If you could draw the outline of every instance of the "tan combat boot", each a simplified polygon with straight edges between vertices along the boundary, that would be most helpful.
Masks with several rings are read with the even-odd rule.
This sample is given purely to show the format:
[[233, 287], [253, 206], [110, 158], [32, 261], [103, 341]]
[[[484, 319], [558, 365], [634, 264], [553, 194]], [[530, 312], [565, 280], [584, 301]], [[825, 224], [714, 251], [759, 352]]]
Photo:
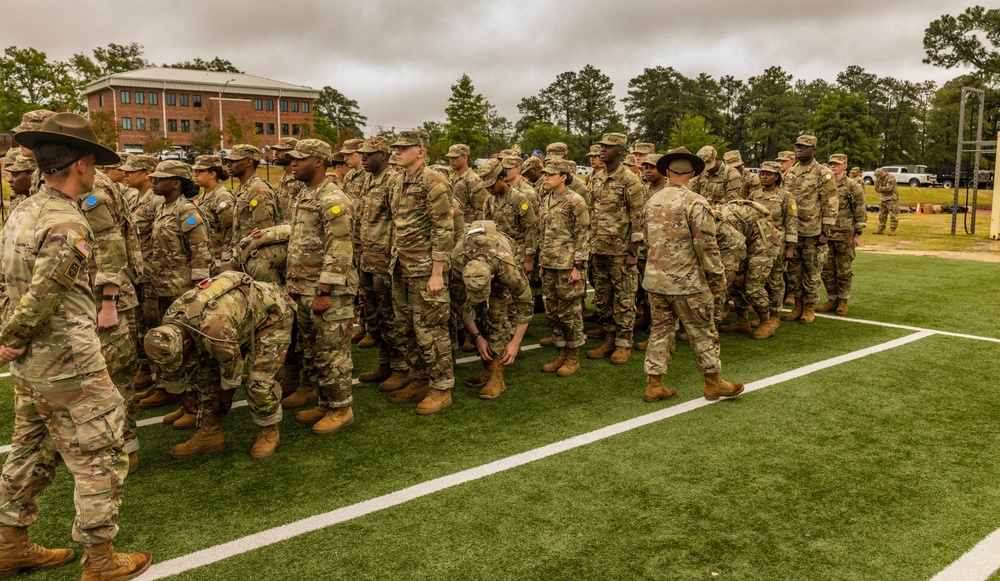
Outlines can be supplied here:
[[177, 396], [172, 395], [167, 393], [165, 389], [159, 388], [155, 388], [152, 394], [142, 399], [138, 403], [139, 408], [153, 408], [177, 401]]
[[794, 296], [790, 295], [786, 295], [783, 301], [783, 304], [786, 305], [790, 306], [795, 304]]
[[430, 415], [438, 412], [452, 405], [451, 389], [446, 389], [442, 390], [436, 389], [431, 389], [427, 395], [420, 401], [416, 407], [416, 413], [420, 415]]
[[300, 411], [295, 414], [295, 421], [300, 424], [310, 426], [321, 420], [330, 410], [329, 406], [319, 405], [318, 406], [305, 410]]
[[838, 302], [836, 298], [832, 297], [828, 297], [827, 301], [814, 309], [817, 312], [825, 313], [834, 311], [837, 307]]
[[578, 354], [578, 348], [572, 348], [566, 347], [566, 353], [565, 360], [561, 367], [560, 366], [556, 372], [557, 377], [569, 377], [577, 373], [580, 368], [580, 364]]
[[599, 320], [599, 316], [597, 312], [593, 311], [582, 316], [582, 319], [584, 323], [591, 322], [596, 322]]
[[163, 416], [163, 424], [171, 425], [184, 416], [186, 412], [183, 406], [180, 406], [178, 409]]
[[587, 331], [585, 335], [589, 339], [605, 339], [607, 334], [603, 327], [597, 327], [597, 328]]
[[884, 225], [880, 225], [878, 229], [874, 234], [879, 235], [885, 234], [884, 233], [885, 227]]
[[368, 332], [364, 337], [364, 338], [359, 341], [358, 345], [359, 349], [368, 349], [376, 347], [378, 345], [378, 341]]
[[263, 459], [273, 455], [280, 442], [280, 435], [278, 425], [260, 426], [254, 443], [250, 452], [251, 459]]
[[294, 393], [282, 399], [281, 404], [282, 408], [287, 409], [293, 409], [303, 407], [318, 397], [315, 387], [311, 387], [306, 385], [300, 385]]
[[813, 303], [803, 303], [802, 313], [799, 319], [799, 323], [804, 324], [810, 324], [814, 322], [815, 318], [815, 312]]
[[643, 400], [648, 403], [652, 403], [663, 400], [676, 398], [678, 394], [676, 390], [668, 389], [662, 384], [662, 375], [648, 375], [646, 386], [643, 397]]
[[177, 430], [191, 429], [197, 427], [197, 414], [193, 414], [185, 412], [181, 417], [173, 422], [172, 427]]
[[565, 362], [567, 355], [567, 347], [561, 347], [555, 360], [541, 366], [541, 371], [545, 373], [555, 373]]
[[552, 336], [543, 338], [539, 342], [540, 347], [555, 347], [554, 337], [550, 337]]
[[85, 552], [81, 562], [84, 568], [81, 581], [105, 581], [134, 579], [147, 570], [152, 562], [151, 552], [147, 551], [141, 551], [127, 554], [115, 552], [112, 542], [108, 542], [84, 548]]
[[363, 383], [379, 383], [389, 378], [392, 374], [392, 370], [387, 362], [384, 364], [380, 364], [375, 368], [369, 371], [362, 373], [358, 376], [358, 380]]
[[129, 465], [127, 474], [133, 474], [139, 471], [139, 458], [137, 452], [130, 452], [128, 456]]
[[487, 384], [492, 375], [492, 368], [495, 362], [483, 360], [481, 370], [475, 375], [465, 380], [464, 384], [469, 387], [476, 388], [481, 388]]
[[391, 403], [407, 403], [420, 402], [427, 396], [430, 389], [429, 381], [426, 379], [415, 380], [410, 381], [404, 388], [390, 392], [387, 399]]
[[838, 299], [838, 300], [835, 312], [837, 315], [844, 316], [849, 313], [848, 306], [848, 299]]
[[682, 332], [678, 334], [677, 339], [681, 341], [685, 341], [686, 342], [690, 340], [690, 336], [689, 335], [686, 331], [682, 331]]
[[643, 341], [635, 343], [634, 346], [637, 350], [644, 352], [647, 350], [648, 344], [648, 339], [647, 341]]
[[410, 382], [410, 375], [408, 370], [393, 370], [389, 378], [379, 384], [378, 388], [380, 392], [390, 392], [395, 391], [404, 387]]
[[769, 338], [774, 336], [776, 328], [777, 318], [771, 316], [770, 312], [766, 311], [761, 316], [761, 324], [752, 334], [752, 339], [761, 340]]
[[630, 358], [631, 349], [626, 347], [622, 347], [618, 346], [620, 347], [616, 347], [614, 351], [610, 357], [610, 363], [616, 365], [620, 365], [628, 362]]
[[776, 330], [780, 327], [781, 323], [780, 313], [780, 309], [771, 309], [770, 316], [773, 322], [774, 329]]
[[0, 579], [16, 575], [19, 571], [28, 569], [41, 570], [50, 569], [64, 565], [76, 558], [72, 549], [48, 549], [29, 541], [27, 534], [27, 527], [20, 527], [0, 525]]
[[896, 234], [896, 230], [897, 229], [893, 228], [891, 230], [890, 228], [889, 236], [895, 236]]
[[790, 312], [782, 316], [781, 320], [787, 321], [798, 320], [802, 316], [803, 308], [803, 297], [795, 297], [795, 308]]
[[202, 418], [201, 426], [195, 434], [187, 441], [172, 447], [169, 452], [171, 457], [177, 459], [188, 458], [202, 454], [221, 451], [226, 448], [225, 436], [222, 427], [222, 417], [209, 413]]
[[749, 334], [752, 332], [747, 309], [737, 309], [737, 318], [734, 323], [726, 325], [721, 325], [719, 328], [720, 331], [726, 333], [732, 333]]
[[336, 408], [328, 409], [328, 413], [311, 427], [314, 434], [321, 435], [331, 434], [351, 425], [354, 423], [354, 414], [351, 406], [347, 406]]
[[616, 348], [615, 346], [616, 334], [614, 333], [608, 333], [605, 337], [604, 342], [601, 346], [587, 351], [586, 355], [588, 359], [602, 359], [609, 358], [614, 353]]
[[137, 366], [134, 376], [135, 390], [136, 394], [143, 392], [145, 397], [149, 395], [144, 393], [144, 392], [154, 385], [152, 373], [148, 363]]
[[484, 400], [498, 398], [506, 389], [504, 378], [504, 365], [498, 361], [494, 361], [490, 369], [491, 373], [489, 377], [488, 381], [478, 394], [479, 398]]
[[477, 350], [475, 343], [472, 341], [471, 337], [467, 334], [461, 348], [463, 352], [468, 353], [476, 352]]
[[366, 334], [365, 330], [363, 326], [359, 326], [357, 330], [353, 333], [350, 340], [352, 344], [356, 344], [360, 342], [364, 338]]
[[731, 383], [726, 381], [721, 378], [719, 373], [704, 374], [704, 396], [706, 400], [713, 401], [717, 400], [721, 397], [734, 397], [739, 394], [744, 390], [744, 385], [740, 383]]

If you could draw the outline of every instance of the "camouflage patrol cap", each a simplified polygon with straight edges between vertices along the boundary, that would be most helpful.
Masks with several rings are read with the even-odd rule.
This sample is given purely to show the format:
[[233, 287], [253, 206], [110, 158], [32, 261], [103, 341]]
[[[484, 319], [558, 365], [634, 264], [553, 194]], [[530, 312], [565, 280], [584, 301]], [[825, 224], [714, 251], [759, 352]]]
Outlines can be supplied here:
[[227, 161], [239, 161], [245, 159], [251, 159], [256, 161], [260, 161], [262, 156], [260, 149], [255, 146], [248, 144], [239, 144], [232, 147], [230, 154], [226, 155], [224, 159]]
[[166, 178], [183, 178], [191, 180], [192, 176], [191, 166], [187, 163], [176, 160], [168, 160], [159, 163], [156, 167], [156, 170], [149, 177], [160, 179]]
[[573, 162], [566, 160], [547, 160], [542, 172], [549, 174], [564, 173], [562, 174], [573, 175], [575, 172], [575, 165]]
[[157, 365], [165, 372], [169, 373], [177, 371], [183, 363], [183, 332], [179, 326], [172, 324], [164, 324], [148, 331], [144, 340], [144, 350], [150, 361]]
[[364, 140], [360, 139], [347, 139], [343, 144], [339, 152], [340, 153], [346, 155], [352, 154], [357, 152], [359, 148], [364, 144]]
[[653, 143], [643, 142], [634, 144], [632, 148], [631, 153], [636, 154], [651, 154], [655, 152], [655, 147]]
[[470, 156], [470, 149], [468, 145], [462, 144], [455, 144], [450, 146], [448, 151], [445, 156], [449, 158], [454, 158], [462, 156]]
[[848, 155], [840, 153], [835, 153], [830, 156], [828, 162], [829, 163], [847, 165], [848, 163]]
[[363, 144], [358, 150], [359, 153], [366, 154], [378, 152], [389, 153], [390, 151], [390, 145], [388, 140], [381, 136], [374, 136], [365, 140]]
[[815, 147], [817, 144], [817, 137], [810, 135], [800, 135], [795, 141], [794, 145], [798, 146], [811, 147]]
[[637, 165], [635, 156], [633, 154], [629, 154], [624, 158], [623, 164], [628, 167], [634, 167]]
[[24, 131], [39, 129], [44, 121], [55, 115], [54, 111], [43, 109], [39, 109], [28, 112], [22, 115], [21, 124], [11, 129], [10, 132], [14, 134]]
[[520, 169], [522, 164], [521, 156], [515, 155], [502, 156], [501, 161], [503, 168], [507, 169], [511, 169], [515, 168]]
[[326, 160], [332, 155], [332, 149], [330, 145], [319, 139], [302, 139], [296, 144], [295, 149], [286, 153], [286, 156], [293, 159], [304, 159], [310, 157], [314, 157]]
[[501, 158], [510, 157], [512, 156], [520, 158], [520, 154], [517, 150], [513, 149], [504, 149], [499, 152], [498, 156]]
[[298, 141], [295, 137], [282, 137], [276, 145], [271, 146], [272, 150], [286, 151], [294, 149]]
[[426, 148], [429, 140], [429, 134], [425, 131], [411, 130], [413, 131], [401, 131], [390, 147], [397, 147], [418, 146]]
[[465, 285], [467, 298], [471, 303], [476, 304], [483, 303], [488, 299], [491, 289], [491, 281], [493, 274], [492, 269], [488, 263], [482, 260], [477, 259], [473, 259], [466, 264], [463, 270], [463, 278]]
[[703, 161], [706, 167], [710, 167], [714, 166], [718, 159], [718, 153], [714, 146], [709, 145], [705, 145], [697, 152], [697, 156]]
[[656, 167], [658, 160], [663, 156], [659, 154], [653, 153], [648, 155], [646, 159], [640, 164], [644, 166], [648, 165]]
[[790, 151], [782, 151], [777, 154], [776, 159], [778, 161], [795, 161], [795, 156], [794, 152]]
[[606, 133], [598, 143], [601, 145], [610, 146], [618, 146], [627, 147], [627, 136], [622, 133]]
[[490, 158], [478, 169], [478, 177], [482, 180], [484, 187], [489, 188], [495, 184], [499, 176], [504, 169], [501, 161], [495, 158]]
[[541, 169], [544, 165], [542, 160], [535, 156], [529, 156], [522, 164], [521, 168], [522, 172], [526, 172], [534, 168]]
[[37, 164], [33, 158], [22, 155], [18, 153], [13, 153], [4, 158], [5, 164], [4, 169], [9, 172], [14, 173], [18, 172], [33, 171], [37, 170]]
[[127, 158], [126, 163], [118, 168], [125, 172], [146, 171], [155, 171], [157, 164], [157, 158], [149, 155], [132, 155]]
[[723, 157], [724, 162], [729, 166], [736, 167], [744, 165], [740, 152], [737, 150], [732, 150], [726, 152]]
[[550, 144], [546, 148], [546, 158], [551, 157], [566, 157], [568, 154], [568, 148], [566, 144], [562, 142], [555, 142]]
[[861, 171], [859, 167], [855, 166], [856, 167], [852, 167], [850, 170], [851, 173], [856, 173], [854, 172], [860, 173]]
[[596, 157], [600, 155], [600, 145], [595, 143], [595, 144], [591, 145], [588, 153], [588, 157]]
[[761, 164], [760, 171], [772, 173], [780, 175], [782, 171], [780, 163], [773, 161], [766, 161]]
[[191, 168], [193, 170], [197, 171], [210, 169], [214, 167], [222, 167], [222, 161], [220, 157], [216, 155], [201, 155], [196, 157], [195, 161]]

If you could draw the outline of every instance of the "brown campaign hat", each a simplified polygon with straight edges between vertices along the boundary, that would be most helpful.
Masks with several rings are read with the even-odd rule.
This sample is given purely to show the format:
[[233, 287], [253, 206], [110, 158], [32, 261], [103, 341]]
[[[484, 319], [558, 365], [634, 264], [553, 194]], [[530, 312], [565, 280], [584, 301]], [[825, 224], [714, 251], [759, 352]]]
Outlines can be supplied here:
[[687, 173], [692, 171], [697, 175], [704, 171], [706, 163], [701, 156], [693, 154], [683, 146], [669, 151], [661, 157], [657, 162], [657, 171], [662, 175], [666, 176], [668, 168], [672, 169], [676, 173]]
[[[36, 143], [48, 141], [71, 144], [81, 147], [94, 154], [96, 158], [95, 165], [110, 165], [120, 163], [120, 157], [116, 152], [100, 144], [89, 121], [84, 117], [75, 113], [65, 112], [54, 114], [47, 119], [36, 129], [19, 132], [14, 137], [15, 142], [29, 149], [34, 149]], [[44, 168], [44, 172], [53, 168]]]

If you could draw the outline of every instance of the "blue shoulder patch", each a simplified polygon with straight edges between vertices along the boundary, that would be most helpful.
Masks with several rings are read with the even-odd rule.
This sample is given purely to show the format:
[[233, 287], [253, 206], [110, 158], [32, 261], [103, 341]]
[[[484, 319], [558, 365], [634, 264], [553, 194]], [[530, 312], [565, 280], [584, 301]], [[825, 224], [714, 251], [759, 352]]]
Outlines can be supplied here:
[[89, 195], [85, 200], [85, 204], [89, 206], [95, 206], [97, 202], [97, 197], [93, 195]]
[[186, 223], [189, 225], [195, 225], [197, 221], [195, 217], [193, 216], [188, 216], [186, 219]]

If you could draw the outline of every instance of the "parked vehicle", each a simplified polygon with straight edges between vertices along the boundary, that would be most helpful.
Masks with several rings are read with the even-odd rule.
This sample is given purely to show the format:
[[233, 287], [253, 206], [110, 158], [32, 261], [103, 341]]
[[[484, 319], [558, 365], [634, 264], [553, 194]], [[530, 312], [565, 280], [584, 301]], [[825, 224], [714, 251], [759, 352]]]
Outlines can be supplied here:
[[[927, 171], [927, 166], [923, 165], [890, 165], [880, 168], [894, 176], [897, 184], [904, 184], [914, 187], [933, 187], [937, 185], [937, 176]], [[877, 171], [862, 172], [862, 177], [866, 185], [873, 185], [876, 179]]]
[[[934, 170], [937, 176], [937, 182], [939, 186], [948, 189], [953, 189], [956, 183], [954, 166], [947, 168], [938, 168]], [[979, 172], [978, 186], [982, 189], [988, 189], [993, 187], [994, 171], [982, 169]], [[970, 167], [962, 170], [961, 179], [957, 181], [960, 188], [971, 187], [973, 171]]]

